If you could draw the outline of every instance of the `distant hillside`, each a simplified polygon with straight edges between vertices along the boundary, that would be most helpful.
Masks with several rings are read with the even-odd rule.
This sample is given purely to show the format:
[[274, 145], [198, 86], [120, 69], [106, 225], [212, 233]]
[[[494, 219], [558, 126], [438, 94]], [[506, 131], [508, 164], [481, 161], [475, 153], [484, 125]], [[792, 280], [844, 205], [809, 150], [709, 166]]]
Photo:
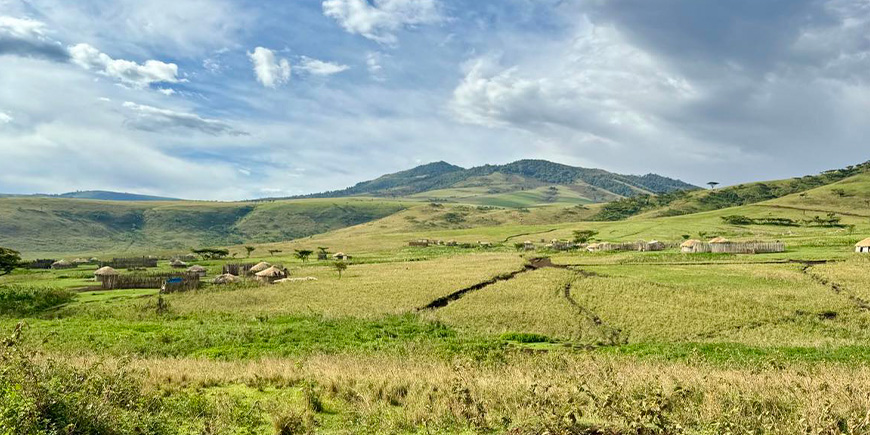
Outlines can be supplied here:
[[227, 203], [181, 201], [169, 202], [102, 201], [78, 199], [34, 197], [0, 198], [0, 246], [19, 250], [25, 257], [62, 255], [70, 252], [102, 256], [132, 252], [137, 253], [188, 252], [191, 248], [240, 244], [276, 242], [300, 238], [379, 219], [405, 209], [405, 204], [388, 200], [318, 199], [312, 200]]
[[96, 191], [79, 191], [53, 195], [49, 194], [16, 195], [8, 194], [0, 194], [0, 198], [17, 197], [57, 198], [101, 200], [110, 201], [177, 201], [177, 198], [163, 197], [129, 193], [108, 191]]
[[[870, 174], [870, 161], [865, 163], [840, 169], [826, 171], [820, 174], [781, 180], [740, 184], [719, 189], [688, 192], [675, 192], [656, 195], [642, 195], [623, 199], [606, 204], [593, 219], [607, 221], [619, 220], [640, 214], [648, 214], [655, 217], [677, 216], [759, 203], [798, 194], [822, 187], [829, 186], [856, 177]], [[847, 202], [847, 197], [842, 197], [840, 202]]]
[[[318, 198], [358, 196], [397, 197], [414, 197], [441, 200], [476, 202], [474, 198], [486, 195], [501, 195], [551, 187], [572, 193], [564, 196], [575, 202], [604, 202], [624, 197], [633, 197], [637, 195], [667, 193], [679, 190], [693, 190], [698, 188], [682, 181], [652, 174], [642, 176], [616, 174], [604, 170], [575, 167], [542, 160], [522, 160], [504, 165], [488, 165], [466, 169], [444, 162], [432, 163], [397, 173], [385, 175], [374, 180], [363, 182], [347, 189], [307, 196]], [[542, 195], [542, 199], [546, 200], [547, 195]]]

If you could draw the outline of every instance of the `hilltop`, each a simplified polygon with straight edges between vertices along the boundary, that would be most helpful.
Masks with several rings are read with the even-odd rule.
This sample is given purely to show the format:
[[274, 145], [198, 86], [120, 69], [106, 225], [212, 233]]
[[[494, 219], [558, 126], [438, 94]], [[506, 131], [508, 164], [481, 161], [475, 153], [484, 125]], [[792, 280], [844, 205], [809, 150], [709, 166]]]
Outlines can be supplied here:
[[[616, 174], [600, 169], [580, 168], [542, 160], [521, 160], [504, 165], [486, 165], [467, 169], [441, 161], [416, 167], [412, 169], [382, 176], [376, 179], [359, 183], [352, 187], [343, 190], [307, 195], [316, 198], [359, 196], [394, 197], [412, 197], [439, 201], [468, 202], [483, 205], [519, 206], [561, 202], [574, 203], [605, 202], [624, 197], [632, 197], [644, 194], [658, 194], [684, 190], [694, 190], [699, 188], [682, 181], [654, 174], [640, 176]], [[525, 198], [509, 197], [524, 192]]]

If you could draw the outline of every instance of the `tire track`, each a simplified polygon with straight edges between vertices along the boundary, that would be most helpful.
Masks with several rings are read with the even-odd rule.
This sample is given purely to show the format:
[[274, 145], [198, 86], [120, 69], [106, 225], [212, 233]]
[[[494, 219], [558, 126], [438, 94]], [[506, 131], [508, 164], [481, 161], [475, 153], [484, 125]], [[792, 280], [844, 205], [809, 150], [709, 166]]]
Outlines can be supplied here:
[[[601, 340], [604, 344], [613, 346], [627, 343], [627, 339], [622, 338], [620, 329], [611, 327], [604, 322], [596, 313], [579, 303], [572, 295], [572, 291], [574, 280], [570, 280], [565, 286], [563, 292], [563, 296], [572, 307], [582, 316], [593, 325], [595, 330], [599, 332]], [[601, 277], [596, 273], [582, 270], [570, 269], [576, 273], [578, 278], [582, 278]]]
[[812, 267], [821, 263], [806, 262], [801, 269], [801, 272], [808, 276], [814, 281], [822, 285], [830, 288], [835, 294], [847, 297], [858, 309], [865, 311], [870, 311], [870, 302], [867, 301], [852, 293], [843, 285], [832, 281], [823, 276], [816, 274], [811, 271]]

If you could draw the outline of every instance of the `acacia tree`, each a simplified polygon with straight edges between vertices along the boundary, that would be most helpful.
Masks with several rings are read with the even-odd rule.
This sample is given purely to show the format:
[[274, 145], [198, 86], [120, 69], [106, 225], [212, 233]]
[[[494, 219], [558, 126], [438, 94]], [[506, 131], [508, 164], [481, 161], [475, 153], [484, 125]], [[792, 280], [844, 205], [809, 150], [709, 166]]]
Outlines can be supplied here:
[[596, 235], [598, 234], [598, 231], [592, 230], [573, 230], [574, 239], [575, 243], [586, 243]]
[[295, 256], [300, 259], [303, 263], [307, 261], [309, 257], [313, 254], [313, 250], [302, 249], [300, 250], [295, 250]]
[[203, 248], [201, 249], [195, 249], [191, 251], [194, 253], [200, 255], [205, 259], [221, 259], [226, 257], [230, 254], [229, 250], [220, 248]]
[[20, 266], [21, 262], [20, 252], [11, 249], [0, 247], [0, 276], [6, 275], [12, 272], [15, 268]]
[[252, 253], [256, 248], [252, 246], [245, 246], [244, 249], [246, 250], [247, 254], [247, 258], [251, 258], [250, 257]]
[[333, 263], [333, 267], [337, 272], [339, 276], [339, 279], [341, 279], [343, 271], [344, 271], [348, 268], [348, 264], [346, 262], [342, 261], [337, 261]]
[[283, 251], [281, 250], [271, 249], [267, 251], [270, 253], [270, 256], [273, 256], [278, 253], [282, 253]]
[[711, 190], [716, 188], [720, 183], [719, 182], [712, 181], [707, 183], [707, 185], [709, 185], [711, 189]]

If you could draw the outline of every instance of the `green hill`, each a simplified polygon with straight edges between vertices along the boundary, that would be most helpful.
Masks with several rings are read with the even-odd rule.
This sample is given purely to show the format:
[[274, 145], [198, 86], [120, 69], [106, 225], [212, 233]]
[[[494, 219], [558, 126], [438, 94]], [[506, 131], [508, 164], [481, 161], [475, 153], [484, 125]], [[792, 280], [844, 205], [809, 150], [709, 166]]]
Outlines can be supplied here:
[[0, 198], [9, 197], [32, 197], [79, 199], [103, 200], [112, 201], [175, 201], [180, 199], [175, 198], [120, 192], [92, 190], [88, 191], [77, 191], [54, 195], [44, 194], [20, 195], [0, 194]]
[[834, 184], [853, 177], [870, 173], [870, 161], [865, 163], [841, 169], [826, 171], [820, 174], [781, 180], [741, 184], [713, 190], [678, 191], [656, 195], [640, 195], [615, 201], [606, 205], [594, 219], [605, 221], [619, 220], [641, 214], [648, 214], [659, 217], [684, 215], [758, 203], [809, 191], [813, 189]]
[[335, 199], [226, 203], [182, 201], [162, 202], [131, 202], [49, 198], [16, 197], [0, 199], [0, 246], [18, 250], [28, 257], [75, 253], [99, 255], [171, 251], [184, 252], [194, 247], [232, 245], [251, 242], [264, 243], [300, 238], [381, 218], [405, 209], [406, 205], [396, 201], [356, 199]]
[[[401, 197], [412, 196], [444, 201], [466, 200], [466, 202], [485, 204], [489, 201], [467, 201], [468, 198], [487, 195], [498, 195], [550, 187], [561, 187], [574, 192], [584, 202], [604, 202], [623, 197], [631, 197], [639, 195], [667, 193], [679, 190], [692, 190], [698, 188], [681, 181], [653, 174], [641, 176], [615, 174], [603, 170], [574, 167], [542, 160], [523, 160], [504, 165], [488, 165], [466, 169], [444, 162], [432, 163], [397, 173], [385, 175], [374, 180], [363, 182], [344, 190], [323, 193], [308, 196], [321, 198], [354, 196]], [[537, 202], [519, 201], [524, 207]]]

